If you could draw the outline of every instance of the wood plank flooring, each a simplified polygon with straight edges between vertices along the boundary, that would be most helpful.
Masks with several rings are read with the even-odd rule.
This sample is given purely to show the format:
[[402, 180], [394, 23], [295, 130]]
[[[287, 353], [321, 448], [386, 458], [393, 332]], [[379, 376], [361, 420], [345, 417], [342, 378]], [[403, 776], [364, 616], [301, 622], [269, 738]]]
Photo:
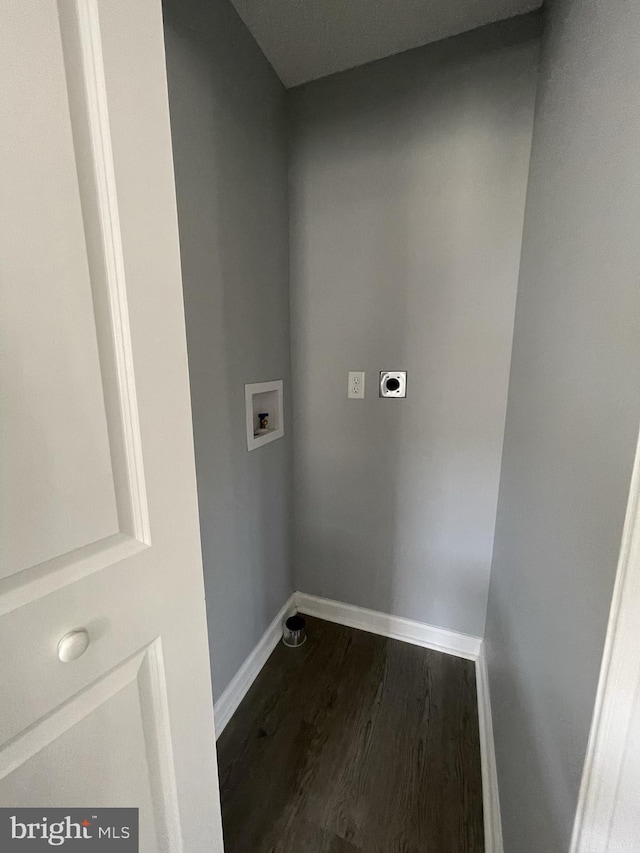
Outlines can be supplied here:
[[481, 772], [474, 663], [307, 616], [308, 640], [301, 648], [291, 649], [279, 644], [218, 741], [225, 853], [478, 853], [484, 852]]

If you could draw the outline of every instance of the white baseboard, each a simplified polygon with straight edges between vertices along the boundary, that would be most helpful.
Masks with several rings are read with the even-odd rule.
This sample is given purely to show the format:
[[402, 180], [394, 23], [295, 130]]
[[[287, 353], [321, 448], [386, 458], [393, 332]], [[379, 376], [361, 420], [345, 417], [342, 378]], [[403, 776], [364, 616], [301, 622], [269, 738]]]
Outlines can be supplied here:
[[415, 621], [303, 593], [295, 592], [294, 599], [296, 608], [303, 613], [340, 624], [471, 660], [476, 660], [480, 652], [482, 642], [481, 638], [436, 627]]
[[293, 594], [283, 606], [229, 684], [214, 705], [214, 720], [216, 732], [216, 738], [220, 736], [230, 719], [263, 667], [282, 636], [283, 623], [287, 617], [295, 612], [295, 604]]
[[481, 756], [485, 837], [485, 853], [503, 853], [503, 841], [495, 751], [488, 674], [484, 645], [483, 643], [478, 657], [476, 661], [476, 678]]
[[503, 853], [503, 845], [487, 667], [482, 638], [455, 632], [407, 619], [303, 593], [296, 592], [287, 601], [214, 706], [216, 736], [220, 735], [281, 638], [283, 623], [287, 616], [297, 610], [311, 616], [449, 654], [475, 661], [482, 772], [486, 853]]

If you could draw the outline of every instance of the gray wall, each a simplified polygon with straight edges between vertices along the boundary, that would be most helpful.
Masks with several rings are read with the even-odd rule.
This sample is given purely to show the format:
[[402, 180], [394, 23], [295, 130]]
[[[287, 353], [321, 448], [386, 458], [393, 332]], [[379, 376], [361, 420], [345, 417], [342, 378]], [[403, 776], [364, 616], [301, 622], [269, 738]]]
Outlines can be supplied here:
[[[201, 526], [211, 650], [214, 697], [219, 696], [293, 589], [291, 555], [291, 467], [287, 180], [284, 88], [227, 0], [165, 0], [165, 33], [180, 233]], [[283, 378], [287, 404], [285, 437], [253, 452], [247, 453], [244, 405], [244, 383]]]
[[563, 853], [568, 850], [600, 665], [640, 415], [640, 10], [637, 0], [560, 0], [554, 6], [544, 40], [541, 85], [537, 103], [519, 285], [503, 464], [487, 624], [487, 645], [506, 853]]
[[[539, 18], [529, 17], [486, 28], [308, 84], [288, 93], [291, 114], [290, 189], [292, 257], [292, 350], [294, 367], [295, 433], [296, 586], [302, 590], [477, 635], [483, 634], [496, 510], [539, 45]], [[406, 401], [380, 400], [377, 391], [377, 373], [384, 369], [407, 369], [409, 394]], [[366, 370], [366, 399], [347, 400], [347, 371]]]

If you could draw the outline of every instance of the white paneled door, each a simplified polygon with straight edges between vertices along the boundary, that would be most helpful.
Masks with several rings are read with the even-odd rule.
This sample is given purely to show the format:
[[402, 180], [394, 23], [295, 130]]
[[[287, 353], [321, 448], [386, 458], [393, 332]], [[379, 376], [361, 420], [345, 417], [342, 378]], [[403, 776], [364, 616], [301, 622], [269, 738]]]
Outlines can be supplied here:
[[0, 806], [135, 806], [140, 808], [141, 852], [220, 853], [222, 845], [197, 509], [182, 298], [160, 0], [6, 0], [0, 6], [0, 173], [1, 460], [0, 565]]

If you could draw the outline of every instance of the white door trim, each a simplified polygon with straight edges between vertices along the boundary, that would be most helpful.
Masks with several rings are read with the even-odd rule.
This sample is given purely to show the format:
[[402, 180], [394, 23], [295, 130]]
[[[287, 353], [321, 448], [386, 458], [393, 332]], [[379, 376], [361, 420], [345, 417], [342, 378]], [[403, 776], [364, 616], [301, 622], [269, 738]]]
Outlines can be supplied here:
[[631, 750], [640, 751], [640, 744], [630, 742], [633, 708], [640, 691], [640, 539], [640, 439], [634, 464], [615, 584], [595, 706], [585, 762], [571, 845], [570, 853], [624, 853], [611, 844], [623, 765]]
[[476, 663], [476, 681], [482, 776], [483, 802], [485, 841], [485, 853], [500, 853], [504, 852], [495, 749], [488, 672], [484, 640]]

